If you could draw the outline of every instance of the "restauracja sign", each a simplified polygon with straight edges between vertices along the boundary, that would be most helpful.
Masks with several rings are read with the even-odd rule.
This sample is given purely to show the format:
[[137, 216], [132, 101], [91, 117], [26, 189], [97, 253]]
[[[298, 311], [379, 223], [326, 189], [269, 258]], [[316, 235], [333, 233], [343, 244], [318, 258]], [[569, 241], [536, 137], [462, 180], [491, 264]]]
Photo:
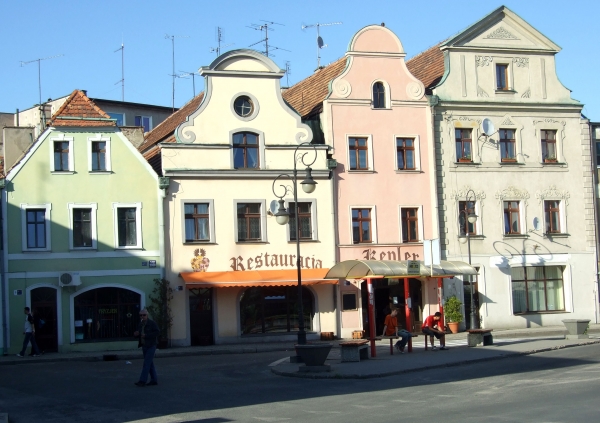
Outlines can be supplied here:
[[[263, 254], [257, 255], [257, 256], [245, 259], [241, 256], [230, 258], [231, 263], [230, 267], [235, 271], [256, 270], [265, 267], [265, 268], [274, 267], [291, 267], [296, 265], [296, 255], [289, 254], [270, 254], [266, 252]], [[300, 268], [322, 268], [322, 261], [313, 257], [306, 257], [300, 256]]]

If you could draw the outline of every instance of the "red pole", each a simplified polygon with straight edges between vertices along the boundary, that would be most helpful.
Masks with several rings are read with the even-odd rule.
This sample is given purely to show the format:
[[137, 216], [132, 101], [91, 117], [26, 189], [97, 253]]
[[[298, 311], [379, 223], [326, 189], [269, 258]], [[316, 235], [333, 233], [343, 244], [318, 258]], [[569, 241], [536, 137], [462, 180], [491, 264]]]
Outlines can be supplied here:
[[445, 330], [445, 319], [443, 307], [442, 303], [443, 295], [443, 280], [442, 278], [438, 278], [437, 287], [438, 285], [438, 302], [439, 310], [442, 315], [440, 321], [441, 326], [440, 330]]
[[369, 334], [371, 343], [371, 356], [376, 358], [375, 331], [375, 324], [374, 301], [374, 291], [371, 279], [367, 278], [368, 305], [369, 330]]
[[[404, 287], [405, 309], [405, 318], [406, 316], [405, 322], [406, 326], [405, 329], [412, 333], [412, 322], [409, 303], [410, 297], [409, 282], [409, 278], [404, 278]], [[409, 338], [408, 347], [408, 352], [412, 352], [412, 338]]]

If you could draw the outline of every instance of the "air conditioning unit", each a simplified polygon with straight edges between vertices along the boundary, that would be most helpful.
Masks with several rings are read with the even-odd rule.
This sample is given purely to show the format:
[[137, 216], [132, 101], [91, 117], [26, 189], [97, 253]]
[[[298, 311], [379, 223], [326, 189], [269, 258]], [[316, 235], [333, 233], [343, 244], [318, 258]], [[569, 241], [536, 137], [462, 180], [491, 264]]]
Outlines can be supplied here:
[[64, 287], [68, 287], [81, 285], [81, 283], [80, 276], [78, 272], [66, 272], [59, 275], [59, 286]]

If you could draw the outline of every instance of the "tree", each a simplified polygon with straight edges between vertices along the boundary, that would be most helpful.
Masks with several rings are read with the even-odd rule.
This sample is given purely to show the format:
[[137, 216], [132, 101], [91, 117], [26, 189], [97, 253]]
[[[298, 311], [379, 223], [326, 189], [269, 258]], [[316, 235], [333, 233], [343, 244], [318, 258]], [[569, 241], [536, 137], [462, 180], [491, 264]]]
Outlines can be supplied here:
[[173, 322], [172, 312], [170, 306], [170, 302], [173, 298], [173, 291], [168, 280], [167, 279], [154, 279], [155, 286], [152, 293], [149, 296], [150, 304], [147, 308], [153, 319], [157, 324], [160, 331], [160, 340], [168, 342], [169, 336], [169, 331]]

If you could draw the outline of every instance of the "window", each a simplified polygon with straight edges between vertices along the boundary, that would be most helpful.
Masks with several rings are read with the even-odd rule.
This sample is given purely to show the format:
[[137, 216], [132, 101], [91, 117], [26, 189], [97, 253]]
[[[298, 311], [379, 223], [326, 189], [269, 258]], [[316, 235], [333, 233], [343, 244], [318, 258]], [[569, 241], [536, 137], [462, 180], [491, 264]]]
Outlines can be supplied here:
[[563, 268], [559, 266], [536, 266], [534, 267], [515, 267], [511, 268], [512, 289], [513, 303], [513, 314], [519, 314], [533, 312], [556, 311], [564, 311]]
[[472, 161], [472, 150], [471, 129], [455, 129], [456, 149], [456, 153], [457, 161], [470, 162]]
[[233, 160], [235, 169], [246, 168], [259, 168], [259, 139], [257, 134], [246, 132], [241, 132], [233, 135]]
[[415, 170], [415, 140], [411, 138], [396, 138], [397, 159], [398, 169], [401, 170]]
[[252, 100], [247, 96], [241, 96], [236, 98], [234, 102], [234, 109], [237, 114], [242, 117], [247, 117], [252, 114], [254, 109]]
[[261, 203], [237, 203], [237, 233], [238, 235], [237, 242], [250, 241], [262, 241], [261, 230], [261, 222], [262, 218], [261, 213]]
[[[244, 291], [240, 299], [240, 324], [243, 335], [269, 333], [282, 333], [299, 331], [298, 300], [298, 287], [253, 287]], [[313, 330], [312, 320], [315, 313], [313, 296], [309, 289], [302, 287], [302, 295], [303, 317], [305, 330], [309, 331]]]
[[70, 143], [67, 141], [54, 141], [54, 171], [69, 171], [69, 159]]
[[557, 162], [556, 136], [556, 130], [541, 130], [541, 137], [542, 157], [544, 162]]
[[[312, 216], [311, 212], [312, 204], [311, 202], [298, 202], [298, 215], [300, 223], [300, 240], [313, 240], [312, 221]], [[291, 202], [289, 205], [290, 221], [289, 219], [290, 240], [296, 240], [297, 229], [296, 231], [295, 203]]]
[[88, 147], [88, 171], [91, 172], [102, 173], [111, 171], [110, 149], [111, 145], [109, 137], [100, 133], [87, 139]]
[[[125, 114], [123, 113], [119, 113], [107, 112], [111, 119], [115, 119], [116, 121], [116, 125], [120, 127], [126, 125]], [[135, 125], [138, 126], [142, 126], [140, 125]]]
[[357, 310], [357, 297], [355, 293], [343, 293], [342, 296], [342, 311], [355, 310]]
[[515, 131], [512, 129], [499, 129], [500, 139], [500, 143], [501, 161], [508, 161], [506, 162], [516, 161], [516, 148]]
[[115, 247], [121, 249], [142, 248], [142, 244], [141, 203], [131, 203], [127, 204], [119, 203], [113, 203], [113, 209], [115, 221]]
[[386, 108], [385, 89], [384, 84], [381, 82], [376, 82], [373, 86], [373, 108]]
[[419, 233], [418, 228], [419, 224], [418, 217], [418, 208], [401, 208], [402, 239], [402, 242], [419, 242]]
[[149, 116], [135, 116], [134, 119], [135, 124], [133, 125], [135, 126], [144, 128], [144, 132], [149, 132], [152, 128], [152, 118]]
[[496, 64], [496, 90], [509, 90], [508, 73], [508, 64]]
[[504, 234], [509, 235], [521, 234], [520, 220], [519, 201], [504, 201]]
[[368, 170], [368, 142], [367, 138], [362, 138], [350, 137], [349, 140], [349, 148], [350, 170]]
[[354, 244], [363, 243], [372, 243], [371, 214], [371, 209], [365, 208], [360, 209], [352, 209], [352, 219], [353, 241]]
[[184, 205], [185, 221], [185, 242], [210, 241], [210, 215], [209, 213], [210, 207], [209, 203], [187, 203]]
[[50, 218], [51, 204], [41, 204], [37, 205], [21, 204], [22, 242], [22, 251], [51, 251], [50, 228]]
[[460, 235], [467, 234], [467, 228], [469, 235], [476, 235], [477, 231], [477, 222], [471, 224], [468, 220], [468, 214], [476, 214], [475, 206], [476, 207], [475, 202], [469, 201], [459, 201], [459, 213], [460, 231]]
[[70, 228], [70, 249], [95, 249], [97, 245], [96, 230], [96, 218], [97, 204], [90, 204], [82, 205], [70, 203], [69, 206], [69, 213], [71, 217]]
[[561, 233], [560, 218], [560, 201], [556, 200], [544, 200], [545, 226], [545, 233], [552, 234]]
[[132, 339], [139, 322], [139, 312], [141, 308], [141, 295], [133, 291], [121, 288], [104, 287], [90, 290], [78, 295], [74, 299], [74, 332], [75, 342], [79, 342], [114, 339]]

